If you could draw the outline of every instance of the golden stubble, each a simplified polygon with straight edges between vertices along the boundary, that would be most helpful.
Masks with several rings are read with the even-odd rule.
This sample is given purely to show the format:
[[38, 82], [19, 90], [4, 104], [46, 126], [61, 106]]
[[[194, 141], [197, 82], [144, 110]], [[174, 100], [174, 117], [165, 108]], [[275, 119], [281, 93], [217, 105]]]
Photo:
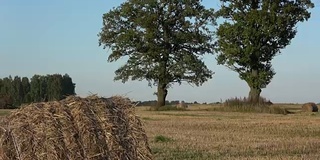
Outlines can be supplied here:
[[[144, 127], [147, 133], [151, 147], [164, 150], [164, 154], [155, 154], [156, 159], [171, 159], [176, 159], [170, 155], [170, 150], [193, 151], [197, 151], [211, 155], [211, 159], [320, 159], [320, 116], [318, 113], [314, 114], [306, 114], [300, 113], [285, 115], [250, 113], [222, 112], [206, 111], [199, 107], [191, 107], [190, 111], [166, 111], [162, 112], [146, 111], [145, 108], [138, 108], [137, 113], [142, 118]], [[174, 139], [172, 142], [160, 143], [154, 141], [154, 136], [161, 135]], [[193, 157], [192, 159], [199, 159]]]

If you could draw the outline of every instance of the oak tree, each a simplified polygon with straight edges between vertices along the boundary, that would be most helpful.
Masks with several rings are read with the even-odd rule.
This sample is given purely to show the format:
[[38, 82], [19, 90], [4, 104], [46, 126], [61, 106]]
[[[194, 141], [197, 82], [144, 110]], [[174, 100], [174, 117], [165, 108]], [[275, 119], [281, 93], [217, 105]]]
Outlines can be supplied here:
[[129, 80], [147, 80], [150, 86], [157, 85], [157, 107], [165, 105], [165, 101], [167, 94], [167, 89], [174, 83], [180, 83], [183, 81], [199, 86], [212, 77], [213, 73], [207, 68], [202, 59], [203, 54], [213, 53], [214, 45], [212, 42], [213, 38], [213, 33], [208, 26], [214, 23], [215, 19], [213, 9], [207, 9], [201, 4], [201, 0], [188, 0], [184, 1], [178, 0], [129, 0], [103, 15], [103, 27], [99, 35], [99, 42], [103, 47], [111, 50], [111, 54], [108, 57], [108, 62], [113, 62], [118, 60], [123, 57], [127, 57], [126, 63], [115, 71], [115, 80], [121, 80], [125, 82]]
[[219, 64], [225, 65], [235, 72], [238, 72], [241, 79], [246, 81], [250, 88], [249, 99], [253, 104], [257, 104], [259, 101], [261, 89], [266, 87], [269, 84], [275, 73], [272, 67], [271, 60], [280, 53], [282, 49], [289, 45], [291, 41], [295, 36], [297, 32], [297, 23], [305, 21], [310, 18], [310, 13], [308, 10], [314, 6], [311, 0], [221, 0], [222, 6], [218, 13], [219, 16], [225, 19], [225, 22], [221, 24], [217, 30], [217, 51], [219, 52], [217, 58]]

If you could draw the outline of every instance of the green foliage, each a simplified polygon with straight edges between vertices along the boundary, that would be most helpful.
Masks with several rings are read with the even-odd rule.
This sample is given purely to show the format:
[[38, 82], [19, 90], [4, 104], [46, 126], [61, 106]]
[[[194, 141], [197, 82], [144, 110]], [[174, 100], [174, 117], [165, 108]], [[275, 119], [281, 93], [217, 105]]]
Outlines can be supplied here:
[[40, 102], [41, 100], [40, 94], [40, 90], [42, 90], [39, 88], [43, 86], [40, 86], [40, 77], [39, 75], [35, 75], [31, 78], [30, 87], [30, 92], [31, 102]]
[[70, 95], [75, 95], [75, 83], [73, 83], [72, 79], [68, 74], [64, 74], [66, 75], [63, 75], [62, 80], [62, 92], [63, 98]]
[[35, 75], [31, 78], [30, 86], [31, 86], [30, 90], [32, 102], [36, 102], [47, 101], [48, 99], [46, 92], [47, 94], [47, 86], [48, 82], [47, 81], [48, 77], [45, 76]]
[[162, 135], [157, 135], [156, 137], [155, 135], [154, 141], [157, 142], [170, 142], [174, 140], [170, 138]]
[[7, 77], [6, 77], [1, 80], [0, 91], [0, 107], [1, 109], [6, 108], [13, 108], [13, 105], [18, 103], [13, 101], [13, 98], [15, 94], [15, 87], [11, 84], [13, 84], [13, 80], [11, 76]]
[[7, 77], [6, 77], [2, 79], [1, 94], [6, 94], [12, 96], [13, 92], [13, 90], [12, 81], [13, 81], [11, 76]]
[[129, 0], [103, 15], [103, 26], [102, 30], [99, 34], [99, 44], [112, 51], [108, 58], [109, 63], [124, 57], [128, 58], [125, 64], [115, 71], [115, 80], [120, 80], [124, 83], [129, 80], [147, 80], [150, 86], [154, 84], [158, 86], [157, 96], [161, 106], [165, 105], [165, 98], [167, 94], [167, 89], [174, 83], [180, 83], [183, 81], [199, 86], [212, 77], [213, 73], [207, 68], [202, 59], [203, 54], [213, 53], [214, 46], [212, 37], [213, 33], [208, 27], [209, 24], [214, 24], [215, 20], [213, 9], [208, 10], [202, 5], [200, 1], [160, 0], [151, 0], [147, 1], [143, 0]]
[[45, 75], [47, 76], [34, 75], [29, 82], [29, 79], [26, 77], [20, 78], [19, 76], [15, 76], [13, 80], [11, 76], [0, 79], [0, 108], [13, 108], [19, 106], [24, 103], [27, 103], [45, 101], [60, 100], [64, 98], [69, 95], [75, 95], [75, 85], [72, 80], [67, 74], [63, 76], [56, 74], [53, 75]]
[[14, 106], [17, 106], [22, 104], [24, 96], [23, 94], [23, 90], [22, 85], [21, 78], [17, 76], [15, 76], [12, 82], [12, 86], [13, 92], [11, 93], [13, 100]]
[[21, 81], [21, 83], [23, 91], [22, 90], [23, 94], [23, 103], [29, 103], [31, 102], [30, 87], [30, 83], [28, 78], [27, 77], [23, 77]]
[[67, 74], [63, 76], [59, 74], [54, 74], [52, 75], [43, 76], [35, 75], [31, 78], [31, 98], [32, 98], [34, 102], [45, 101], [61, 100], [62, 99], [69, 95], [74, 95], [75, 93], [75, 85], [72, 81], [72, 80]]
[[309, 0], [298, 1], [288, 0], [261, 0], [249, 1], [227, 0], [222, 0], [223, 4], [217, 15], [225, 19], [224, 23], [220, 25], [217, 31], [217, 50], [219, 53], [217, 57], [218, 63], [225, 65], [232, 70], [238, 72], [241, 79], [247, 82], [251, 89], [250, 96], [254, 96], [258, 99], [262, 88], [264, 88], [268, 85], [275, 74], [274, 70], [272, 69], [271, 60], [284, 48], [288, 45], [295, 36], [297, 32], [296, 24], [308, 20], [310, 17], [310, 12], [307, 10], [314, 7], [313, 3]]
[[243, 98], [234, 97], [234, 98], [227, 99], [223, 104], [225, 106], [233, 107], [234, 106], [248, 106], [252, 105], [263, 106], [267, 106], [272, 105], [272, 102], [271, 101], [266, 99], [267, 98], [261, 97], [259, 99], [259, 103], [257, 104], [252, 104], [249, 99], [245, 97]]
[[260, 100], [258, 104], [254, 104], [254, 106], [248, 98], [240, 98], [234, 97], [236, 98], [232, 98], [225, 101], [222, 107], [213, 108], [214, 111], [236, 112], [264, 113], [277, 114], [283, 114], [285, 115], [291, 113], [287, 110], [279, 106], [273, 106], [271, 102], [268, 100], [262, 97], [260, 97]]
[[63, 95], [62, 90], [62, 76], [58, 74], [53, 74], [55, 75], [48, 76], [47, 79], [47, 93], [46, 97], [49, 101], [54, 100], [58, 100], [62, 99]]

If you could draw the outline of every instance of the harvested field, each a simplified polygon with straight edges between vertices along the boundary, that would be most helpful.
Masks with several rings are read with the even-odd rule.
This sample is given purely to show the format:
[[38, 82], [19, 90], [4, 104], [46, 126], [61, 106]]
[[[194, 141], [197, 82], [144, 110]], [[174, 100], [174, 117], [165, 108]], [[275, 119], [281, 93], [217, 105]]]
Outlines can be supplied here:
[[228, 159], [243, 160], [247, 159], [255, 160], [273, 159], [277, 160], [284, 159], [291, 159], [295, 160], [308, 159], [320, 159], [320, 113], [305, 113], [301, 112], [301, 105], [283, 104], [277, 104], [297, 113], [288, 115], [274, 114], [242, 113], [234, 112], [219, 112], [210, 110], [214, 106], [194, 105], [189, 107], [189, 111], [147, 111], [147, 107], [142, 107], [136, 108], [136, 113], [142, 120], [143, 127], [146, 131], [149, 140], [149, 144], [156, 160], [187, 160]]
[[142, 128], [140, 119], [135, 115], [134, 108], [130, 101], [121, 97], [101, 98], [94, 96], [83, 98], [72, 96], [64, 100], [45, 103], [36, 103], [24, 106], [10, 114], [8, 117], [2, 119], [0, 135], [1, 137], [0, 151], [2, 152], [0, 159], [7, 160], [21, 159], [26, 160], [53, 160], [68, 159], [72, 160], [81, 159], [103, 160], [108, 159], [112, 160], [121, 159], [152, 159], [152, 157], [145, 133]]
[[[164, 111], [160, 112], [152, 111], [148, 111], [144, 108], [138, 108], [137, 112], [142, 118], [149, 140], [150, 145], [156, 159], [160, 160], [175, 159], [181, 160], [186, 159], [243, 159], [250, 159], [254, 160], [261, 159], [294, 159], [298, 160], [303, 159], [320, 159], [320, 117], [319, 113], [300, 113], [285, 115], [250, 113], [222, 112], [210, 111], [210, 107], [206, 106], [191, 106], [189, 111]], [[301, 109], [301, 105], [288, 105], [285, 107], [295, 111], [297, 107]], [[158, 141], [159, 137], [164, 137], [162, 141]]]

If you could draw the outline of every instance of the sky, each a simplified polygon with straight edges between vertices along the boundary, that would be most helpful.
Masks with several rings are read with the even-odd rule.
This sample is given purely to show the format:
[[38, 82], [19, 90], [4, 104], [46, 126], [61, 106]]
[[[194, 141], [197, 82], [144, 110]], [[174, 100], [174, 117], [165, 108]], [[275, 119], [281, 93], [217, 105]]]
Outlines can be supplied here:
[[[106, 97], [117, 95], [127, 96], [133, 100], [153, 100], [157, 97], [153, 95], [157, 87], [149, 87], [147, 81], [129, 81], [124, 84], [120, 81], [113, 81], [114, 71], [126, 62], [123, 61], [108, 63], [107, 58], [110, 52], [99, 47], [97, 35], [102, 27], [102, 15], [120, 4], [125, 0], [56, 0], [52, 1], [34, 0], [23, 1], [19, 0], [0, 0], [0, 79], [9, 76], [31, 77], [35, 74], [45, 75], [50, 74], [69, 74], [76, 85], [76, 93], [81, 96], [87, 96], [91, 94], [96, 94]], [[320, 102], [320, 40], [320, 0], [313, 0], [318, 6], [311, 10], [312, 16], [307, 22], [301, 23], [297, 26], [298, 33], [289, 46], [282, 50], [281, 54], [275, 57], [272, 63], [276, 74], [270, 84], [262, 91], [261, 95], [274, 102], [289, 103]], [[245, 81], [240, 80], [237, 73], [232, 71], [221, 65], [217, 65], [214, 56], [205, 56], [204, 60], [208, 67], [215, 72], [213, 78], [199, 87], [192, 86], [188, 84], [176, 85], [169, 89], [167, 100], [182, 100], [190, 102], [215, 102], [234, 97], [243, 97], [248, 95], [249, 89]], [[208, 7], [218, 8], [219, 1], [205, 0], [202, 2]]]

